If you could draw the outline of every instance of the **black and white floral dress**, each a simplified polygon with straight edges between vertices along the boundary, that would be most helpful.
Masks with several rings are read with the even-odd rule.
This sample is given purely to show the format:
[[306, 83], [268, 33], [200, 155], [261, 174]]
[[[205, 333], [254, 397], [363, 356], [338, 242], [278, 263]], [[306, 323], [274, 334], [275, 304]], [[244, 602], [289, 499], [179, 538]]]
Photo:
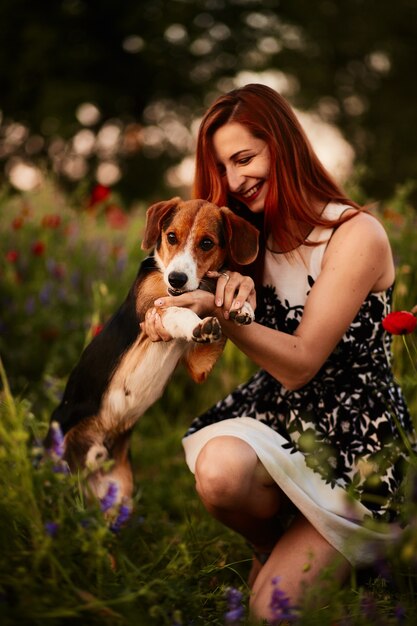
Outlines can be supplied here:
[[[269, 473], [293, 503], [329, 542], [353, 563], [366, 563], [374, 558], [375, 549], [399, 530], [395, 522], [402, 497], [401, 485], [407, 461], [406, 436], [414, 448], [415, 440], [411, 420], [401, 392], [393, 377], [391, 366], [391, 339], [383, 329], [381, 321], [390, 310], [392, 292], [391, 288], [386, 291], [369, 294], [344, 336], [316, 376], [306, 386], [294, 391], [288, 390], [264, 370], [258, 371], [250, 380], [193, 422], [183, 441], [187, 462], [192, 472], [200, 449], [213, 437], [227, 435], [239, 437], [251, 445]], [[322, 259], [333, 229], [317, 226], [309, 236], [309, 241], [320, 242], [318, 246], [302, 246], [291, 257], [266, 251], [263, 286], [258, 295], [257, 322], [290, 334], [294, 332], [302, 317], [305, 301], [321, 270]], [[349, 207], [330, 203], [325, 210], [326, 218], [336, 219]], [[388, 526], [372, 524], [373, 518], [389, 522]]]

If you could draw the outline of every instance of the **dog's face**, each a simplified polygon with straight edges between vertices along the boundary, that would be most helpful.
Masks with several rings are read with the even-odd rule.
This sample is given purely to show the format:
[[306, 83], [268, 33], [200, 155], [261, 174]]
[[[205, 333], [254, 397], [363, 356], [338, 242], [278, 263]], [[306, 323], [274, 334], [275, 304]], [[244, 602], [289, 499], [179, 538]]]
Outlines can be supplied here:
[[162, 272], [169, 293], [173, 295], [197, 289], [208, 270], [218, 270], [226, 264], [229, 257], [241, 264], [251, 263], [256, 257], [258, 249], [258, 232], [247, 222], [233, 214], [229, 209], [201, 200], [181, 201], [178, 197], [169, 201], [157, 203], [149, 208], [147, 214], [147, 221], [142, 248], [155, 247], [155, 258]]

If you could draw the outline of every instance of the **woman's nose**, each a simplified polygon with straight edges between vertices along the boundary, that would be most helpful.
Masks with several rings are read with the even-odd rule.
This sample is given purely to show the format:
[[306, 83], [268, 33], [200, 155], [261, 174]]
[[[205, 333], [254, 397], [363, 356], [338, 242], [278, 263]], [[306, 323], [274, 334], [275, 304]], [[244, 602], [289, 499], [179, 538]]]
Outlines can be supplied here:
[[227, 178], [228, 184], [230, 191], [235, 192], [239, 191], [244, 181], [244, 176], [238, 172], [233, 168], [227, 169]]

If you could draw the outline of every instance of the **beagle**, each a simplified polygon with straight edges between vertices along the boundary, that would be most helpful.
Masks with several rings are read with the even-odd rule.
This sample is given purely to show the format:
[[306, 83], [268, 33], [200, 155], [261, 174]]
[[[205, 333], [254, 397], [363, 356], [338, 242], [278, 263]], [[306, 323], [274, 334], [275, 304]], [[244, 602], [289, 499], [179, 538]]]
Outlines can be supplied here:
[[[147, 211], [142, 250], [154, 249], [152, 254], [141, 263], [137, 276], [123, 304], [86, 348], [70, 376], [61, 402], [51, 415], [51, 424], [57, 421], [64, 435], [64, 458], [71, 471], [88, 468], [89, 489], [98, 499], [104, 496], [111, 481], [118, 485], [118, 500], [132, 497], [133, 479], [129, 456], [130, 437], [136, 421], [161, 395], [179, 360], [183, 360], [193, 381], [203, 382], [221, 354], [225, 341], [221, 336], [220, 324], [215, 316], [201, 319], [191, 310], [174, 306], [157, 309], [165, 328], [174, 339], [168, 342], [152, 342], [141, 330], [140, 324], [156, 299], [168, 295], [175, 295], [207, 286], [206, 273], [211, 270], [221, 270], [229, 264], [245, 265], [254, 261], [258, 251], [258, 230], [228, 209], [202, 200], [182, 201], [179, 197], [151, 205]], [[254, 318], [252, 308], [246, 302], [235, 317], [238, 324], [250, 323]], [[52, 437], [52, 425], [46, 439], [46, 448]]]

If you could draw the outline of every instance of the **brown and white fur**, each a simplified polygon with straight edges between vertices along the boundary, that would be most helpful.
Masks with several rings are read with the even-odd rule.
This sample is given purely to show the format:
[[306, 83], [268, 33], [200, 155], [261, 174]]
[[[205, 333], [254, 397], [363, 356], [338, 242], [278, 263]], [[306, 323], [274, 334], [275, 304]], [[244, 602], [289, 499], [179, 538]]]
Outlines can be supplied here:
[[[118, 483], [118, 500], [131, 496], [134, 487], [129, 456], [130, 436], [136, 421], [161, 395], [179, 360], [183, 361], [194, 382], [204, 381], [220, 355], [224, 345], [218, 320], [214, 317], [200, 318], [189, 309], [174, 306], [158, 309], [163, 325], [174, 339], [168, 342], [153, 342], [141, 331], [140, 324], [156, 299], [197, 289], [207, 283], [205, 276], [209, 270], [220, 270], [232, 264], [244, 265], [255, 261], [258, 249], [258, 230], [228, 209], [202, 200], [182, 201], [179, 197], [153, 204], [148, 210], [142, 248], [146, 250], [154, 248], [154, 254], [143, 261], [133, 284], [124, 303], [87, 347], [70, 376], [61, 403], [52, 414], [51, 423], [58, 422], [64, 434], [64, 457], [71, 471], [89, 468], [89, 489], [98, 498], [104, 497], [110, 481]], [[246, 303], [234, 318], [237, 323], [246, 324], [253, 320], [252, 308]], [[110, 468], [104, 471], [103, 462], [112, 460]], [[45, 441], [47, 446], [52, 434], [51, 428]]]

